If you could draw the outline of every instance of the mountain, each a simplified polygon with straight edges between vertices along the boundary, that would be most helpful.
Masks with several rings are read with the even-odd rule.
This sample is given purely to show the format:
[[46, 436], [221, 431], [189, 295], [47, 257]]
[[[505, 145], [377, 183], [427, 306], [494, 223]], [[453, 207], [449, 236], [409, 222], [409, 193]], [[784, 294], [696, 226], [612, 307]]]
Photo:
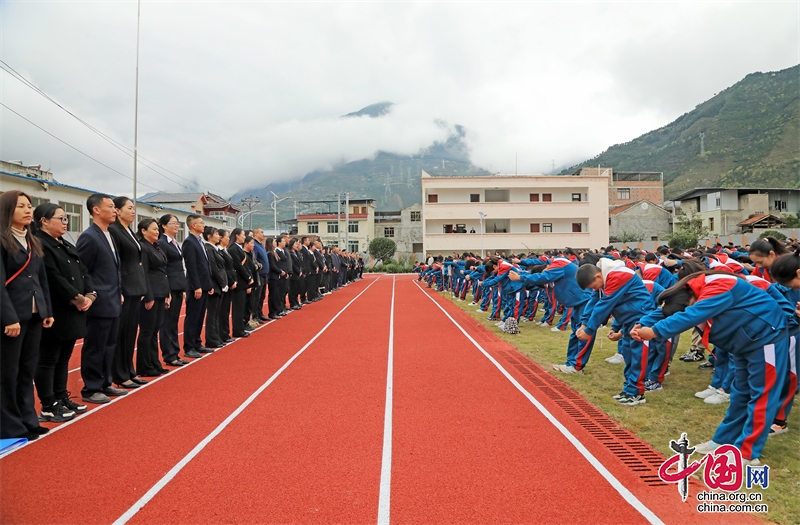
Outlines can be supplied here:
[[[330, 210], [336, 211], [335, 198], [340, 193], [349, 192], [351, 198], [374, 198], [378, 211], [396, 210], [421, 202], [421, 173], [423, 169], [434, 176], [475, 175], [487, 175], [487, 171], [472, 165], [469, 159], [469, 150], [465, 141], [466, 131], [461, 125], [455, 125], [449, 137], [443, 142], [437, 141], [413, 155], [402, 155], [378, 150], [373, 158], [363, 159], [343, 164], [329, 171], [317, 171], [306, 174], [302, 179], [271, 184], [261, 188], [241, 191], [231, 197], [232, 203], [251, 195], [263, 201], [254, 208], [265, 213], [254, 214], [253, 226], [272, 227], [274, 218], [271, 213], [272, 191], [286, 200], [278, 204], [279, 220], [294, 217], [294, 201], [333, 200]], [[344, 116], [371, 115], [380, 111], [377, 107], [387, 103], [386, 111], [392, 104], [387, 102], [372, 105]], [[330, 208], [327, 204], [298, 205], [298, 212], [311, 211], [325, 211]], [[436, 124], [444, 128], [450, 127], [444, 122], [438, 120]]]
[[394, 103], [386, 101], [370, 105], [363, 108], [358, 111], [349, 113], [343, 116], [342, 118], [366, 116], [373, 118], [379, 117], [389, 112]]
[[665, 198], [669, 199], [695, 187], [745, 187], [750, 186], [773, 187], [800, 187], [800, 65], [776, 72], [753, 73], [667, 125], [643, 135], [627, 143], [615, 145], [595, 157], [561, 172], [568, 174], [585, 165], [609, 166], [618, 171], [660, 171], [664, 173]]

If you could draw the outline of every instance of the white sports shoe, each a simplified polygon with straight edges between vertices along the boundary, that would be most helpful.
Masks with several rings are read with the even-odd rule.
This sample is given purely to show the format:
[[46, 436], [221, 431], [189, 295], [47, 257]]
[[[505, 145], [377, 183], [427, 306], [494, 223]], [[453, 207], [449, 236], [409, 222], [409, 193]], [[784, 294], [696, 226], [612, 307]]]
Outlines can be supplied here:
[[705, 390], [695, 393], [695, 397], [702, 399], [705, 399], [713, 395], [717, 392], [717, 389], [711, 386], [708, 386]]
[[726, 393], [719, 388], [714, 394], [704, 399], [705, 403], [714, 405], [726, 403], [730, 403], [730, 394]]
[[757, 466], [761, 465], [759, 458], [749, 459], [744, 459], [743, 457], [742, 461], [743, 465], [747, 466], [745, 465]]
[[695, 445], [695, 452], [699, 454], [704, 455], [714, 452], [720, 445], [712, 441], [709, 441]]
[[559, 371], [566, 374], [584, 374], [583, 370], [578, 370], [574, 367], [565, 365], [558, 364], [554, 364], [553, 367], [554, 371]]
[[496, 326], [502, 329], [505, 325], [506, 324], [502, 321], [495, 323], [495, 327]]
[[537, 323], [539, 326], [544, 327], [549, 327], [550, 325], [546, 322], [542, 321], [544, 322]]
[[559, 332], [563, 330], [561, 330], [556, 326], [554, 327], [552, 327], [551, 330], [553, 332]]
[[621, 353], [615, 353], [614, 355], [610, 357], [605, 359], [605, 361], [611, 364], [624, 364], [624, 358]]

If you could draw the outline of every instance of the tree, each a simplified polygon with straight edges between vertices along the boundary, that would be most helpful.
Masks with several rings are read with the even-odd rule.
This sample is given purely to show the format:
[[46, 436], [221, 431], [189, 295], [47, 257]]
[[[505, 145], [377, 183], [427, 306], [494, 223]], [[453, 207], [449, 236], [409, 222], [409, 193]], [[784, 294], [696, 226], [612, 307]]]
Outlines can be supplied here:
[[800, 211], [795, 214], [782, 214], [782, 218], [785, 222], [785, 228], [796, 228], [800, 227]]
[[396, 249], [396, 244], [391, 238], [379, 237], [372, 240], [369, 244], [368, 251], [371, 257], [376, 261], [385, 261], [392, 258], [394, 256]]
[[782, 233], [778, 231], [772, 230], [766, 230], [759, 235], [758, 239], [762, 239], [769, 236], [781, 241], [786, 239], [788, 237]]
[[708, 229], [703, 226], [703, 218], [694, 214], [682, 214], [676, 217], [675, 227], [675, 231], [667, 236], [669, 247], [677, 249], [686, 249], [695, 248], [700, 238], [707, 237], [710, 233]]

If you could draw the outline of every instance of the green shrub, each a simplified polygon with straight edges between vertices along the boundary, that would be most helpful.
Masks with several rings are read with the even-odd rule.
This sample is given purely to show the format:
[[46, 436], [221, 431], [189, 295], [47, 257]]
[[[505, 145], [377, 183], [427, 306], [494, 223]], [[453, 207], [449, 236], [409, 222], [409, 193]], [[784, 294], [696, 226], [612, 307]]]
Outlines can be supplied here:
[[773, 237], [777, 239], [778, 240], [784, 240], [788, 237], [782, 233], [778, 231], [772, 230], [767, 230], [765, 231], [759, 235], [758, 239], [762, 239], [766, 237]]
[[668, 244], [670, 248], [679, 249], [683, 250], [687, 249], [696, 248], [698, 241], [698, 236], [694, 233], [686, 231], [670, 234]]

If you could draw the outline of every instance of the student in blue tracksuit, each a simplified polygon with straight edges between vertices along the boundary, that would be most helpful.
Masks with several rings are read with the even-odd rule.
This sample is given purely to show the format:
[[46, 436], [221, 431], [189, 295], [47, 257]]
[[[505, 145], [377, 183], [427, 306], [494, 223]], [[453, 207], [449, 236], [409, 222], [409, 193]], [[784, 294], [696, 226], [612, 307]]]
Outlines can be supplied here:
[[634, 406], [645, 402], [645, 381], [648, 370], [648, 353], [649, 347], [631, 338], [630, 331], [641, 318], [655, 309], [655, 302], [637, 273], [620, 262], [603, 259], [597, 265], [583, 264], [576, 274], [577, 285], [592, 292], [592, 297], [584, 309], [581, 321], [582, 325], [575, 335], [583, 341], [594, 337], [598, 328], [610, 315], [614, 315], [614, 324], [620, 328], [612, 333], [622, 333], [618, 340], [625, 364], [623, 389], [615, 398], [623, 405]]
[[[517, 320], [520, 312], [520, 297], [523, 283], [518, 280], [512, 282], [509, 278], [509, 272], [514, 268], [512, 264], [502, 259], [493, 264], [493, 276], [486, 279], [483, 285], [490, 286], [495, 286], [499, 289], [502, 318], [502, 322], [513, 315]], [[516, 269], [519, 273], [523, 270]], [[493, 317], [495, 316], [493, 311]]]
[[[781, 393], [781, 406], [771, 427], [770, 434], [781, 434], [788, 431], [787, 420], [795, 398], [800, 391], [800, 383], [798, 383], [798, 370], [800, 366], [800, 322], [798, 324], [790, 328], [790, 345], [789, 366], [787, 372], [787, 376], [784, 387]], [[793, 254], [785, 254], [773, 259], [769, 267], [772, 277], [777, 284], [778, 289], [795, 309], [795, 322], [800, 316], [800, 249]]]
[[[666, 338], [657, 338], [651, 341], [644, 343], [649, 345], [648, 352], [647, 378], [645, 382], [645, 391], [652, 391], [661, 390], [667, 370], [669, 366], [669, 357], [674, 338], [668, 337]], [[644, 279], [643, 283], [653, 299], [654, 306], [657, 303], [657, 299], [665, 289], [656, 282]]]
[[[579, 326], [579, 321], [582, 315], [584, 307], [588, 302], [592, 292], [585, 292], [578, 287], [575, 277], [578, 267], [568, 259], [561, 257], [554, 257], [548, 268], [541, 272], [527, 275], [523, 282], [526, 288], [530, 288], [552, 283], [553, 296], [562, 304], [573, 309], [571, 324], [572, 331], [568, 342], [566, 361], [564, 365], [554, 365], [554, 369], [566, 373], [581, 373], [589, 359], [594, 342], [594, 336], [587, 341], [581, 341], [574, 335]], [[522, 280], [519, 274], [512, 270], [509, 273], [509, 280], [514, 281]]]
[[649, 280], [658, 283], [664, 290], [675, 284], [677, 280], [676, 276], [670, 272], [660, 264], [657, 256], [653, 253], [648, 253], [645, 258], [646, 262], [642, 270], [642, 276], [644, 280]]
[[750, 463], [759, 458], [769, 433], [769, 421], [773, 421], [780, 407], [780, 392], [784, 381], [788, 359], [788, 339], [786, 313], [768, 293], [750, 284], [744, 279], [726, 272], [704, 270], [684, 277], [661, 295], [662, 309], [666, 318], [649, 326], [636, 325], [630, 334], [637, 340], [651, 340], [656, 337], [677, 334], [698, 325], [704, 327], [704, 338], [730, 352], [735, 371], [728, 410], [712, 440], [696, 446], [696, 453], [707, 454], [716, 449], [719, 444], [733, 444], [741, 450], [743, 458]]

